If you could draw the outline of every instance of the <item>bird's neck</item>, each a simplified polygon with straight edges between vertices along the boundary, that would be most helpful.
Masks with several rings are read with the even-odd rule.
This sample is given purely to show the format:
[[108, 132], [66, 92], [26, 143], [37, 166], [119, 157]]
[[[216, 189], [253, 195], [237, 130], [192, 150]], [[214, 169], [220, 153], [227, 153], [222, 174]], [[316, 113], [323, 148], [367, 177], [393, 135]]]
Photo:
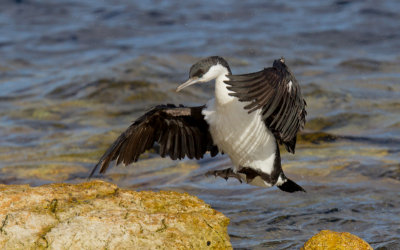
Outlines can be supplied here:
[[225, 69], [221, 71], [221, 73], [216, 77], [215, 82], [215, 100], [217, 105], [226, 105], [234, 100], [234, 97], [230, 96], [229, 93], [232, 92], [227, 89], [227, 84], [223, 82], [229, 80], [227, 76], [228, 74], [229, 76], [229, 70]]

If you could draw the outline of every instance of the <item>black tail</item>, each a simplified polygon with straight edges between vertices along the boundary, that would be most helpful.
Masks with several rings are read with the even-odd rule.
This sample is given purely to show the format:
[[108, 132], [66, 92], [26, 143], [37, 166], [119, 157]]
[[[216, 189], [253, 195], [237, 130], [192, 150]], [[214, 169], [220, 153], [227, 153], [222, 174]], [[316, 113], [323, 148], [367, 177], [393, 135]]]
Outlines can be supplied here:
[[283, 191], [291, 193], [295, 192], [300, 191], [306, 192], [302, 187], [291, 180], [289, 179], [285, 179], [284, 183], [282, 185], [276, 186]]

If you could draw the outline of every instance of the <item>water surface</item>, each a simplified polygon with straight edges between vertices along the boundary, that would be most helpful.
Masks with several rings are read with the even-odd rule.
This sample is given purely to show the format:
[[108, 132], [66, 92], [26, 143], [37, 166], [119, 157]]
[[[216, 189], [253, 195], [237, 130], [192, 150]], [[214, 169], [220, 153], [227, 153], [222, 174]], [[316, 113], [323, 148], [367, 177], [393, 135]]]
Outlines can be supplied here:
[[229, 232], [233, 246], [239, 249], [295, 249], [320, 230], [348, 231], [361, 237], [377, 249], [400, 249], [400, 76], [400, 13], [400, 3], [396, 1], [302, 1], [287, 3], [279, 1], [259, 2], [203, 1], [199, 3], [176, 1], [52, 1], [10, 0], [0, 2], [0, 183], [38, 185], [54, 182], [80, 182], [85, 180], [89, 171], [112, 141], [136, 118], [150, 107], [160, 103], [170, 103], [192, 105], [204, 104], [213, 95], [211, 85], [196, 86], [175, 94], [176, 86], [187, 79], [189, 68], [197, 59], [211, 55], [221, 55], [228, 60], [234, 73], [246, 73], [270, 66], [274, 59], [284, 56], [300, 83], [307, 102], [308, 121], [299, 141], [295, 155], [282, 154], [285, 173], [305, 188], [307, 193], [287, 194], [275, 188], [264, 189], [241, 184], [234, 180], [207, 178], [203, 175], [209, 170], [227, 168], [231, 163], [225, 155], [199, 161], [160, 159], [155, 151], [148, 152], [135, 166], [113, 168], [104, 176], [96, 176], [130, 189], [175, 190], [196, 195], [230, 218]]

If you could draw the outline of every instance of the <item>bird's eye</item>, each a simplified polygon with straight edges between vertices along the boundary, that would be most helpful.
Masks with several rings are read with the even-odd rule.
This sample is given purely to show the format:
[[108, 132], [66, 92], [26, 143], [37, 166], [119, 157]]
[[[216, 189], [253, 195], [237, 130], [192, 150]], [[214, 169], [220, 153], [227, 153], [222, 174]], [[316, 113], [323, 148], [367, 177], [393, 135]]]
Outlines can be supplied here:
[[199, 70], [193, 75], [200, 78], [204, 75], [204, 72], [201, 70]]

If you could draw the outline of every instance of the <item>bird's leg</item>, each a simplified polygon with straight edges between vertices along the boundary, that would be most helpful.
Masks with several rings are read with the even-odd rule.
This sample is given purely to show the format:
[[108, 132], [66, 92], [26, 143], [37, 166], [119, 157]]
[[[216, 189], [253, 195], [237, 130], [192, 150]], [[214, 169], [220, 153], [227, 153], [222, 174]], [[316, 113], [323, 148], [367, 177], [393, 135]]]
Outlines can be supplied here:
[[273, 185], [275, 184], [276, 180], [271, 180], [271, 178], [269, 174], [264, 173], [260, 170], [256, 170], [252, 168], [248, 167], [240, 167], [238, 173], [245, 174], [246, 176], [246, 182], [249, 183], [251, 182], [258, 176], [265, 181]]
[[204, 175], [208, 176], [213, 175], [216, 177], [218, 176], [225, 179], [226, 181], [229, 177], [233, 177], [236, 178], [241, 184], [242, 182], [242, 180], [239, 174], [238, 173], [234, 173], [232, 169], [230, 168], [226, 168], [228, 169], [219, 170], [209, 171]]

